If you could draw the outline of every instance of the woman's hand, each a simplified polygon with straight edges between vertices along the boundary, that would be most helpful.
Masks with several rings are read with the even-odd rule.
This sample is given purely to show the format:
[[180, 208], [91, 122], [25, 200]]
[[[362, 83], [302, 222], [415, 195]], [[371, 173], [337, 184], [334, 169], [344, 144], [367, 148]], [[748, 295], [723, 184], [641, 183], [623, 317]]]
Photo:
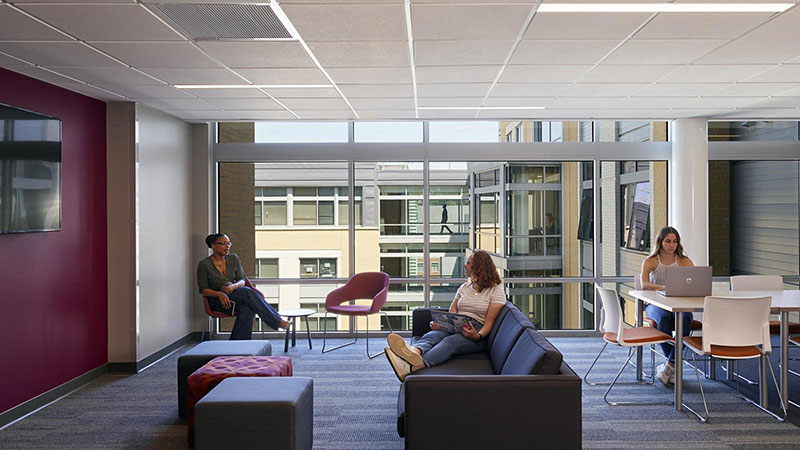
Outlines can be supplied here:
[[479, 333], [476, 331], [471, 322], [469, 322], [463, 326], [461, 330], [462, 335], [474, 341], [478, 341], [481, 337]]
[[231, 302], [229, 298], [226, 294], [225, 292], [218, 292], [217, 297], [219, 300], [224, 309], [229, 309], [231, 306]]
[[229, 295], [235, 290], [235, 286], [234, 284], [229, 282], [221, 287], [221, 291], [228, 295]]
[[439, 331], [440, 329], [440, 327], [433, 321], [431, 321], [429, 325], [431, 329], [431, 330], [435, 331]]

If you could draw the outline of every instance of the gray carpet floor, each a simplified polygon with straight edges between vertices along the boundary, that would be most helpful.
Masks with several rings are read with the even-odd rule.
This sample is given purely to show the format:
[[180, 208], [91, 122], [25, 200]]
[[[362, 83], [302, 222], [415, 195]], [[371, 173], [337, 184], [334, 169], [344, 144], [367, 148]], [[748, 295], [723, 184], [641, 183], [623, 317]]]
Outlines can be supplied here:
[[[186, 449], [186, 424], [178, 416], [175, 378], [177, 359], [182, 349], [139, 374], [133, 375], [107, 374], [66, 397], [0, 431], [0, 449]], [[790, 423], [780, 423], [738, 398], [734, 390], [722, 383], [710, 382], [704, 384], [712, 416], [711, 423], [703, 424], [687, 413], [677, 412], [669, 405], [610, 407], [601, 400], [606, 387], [583, 385], [583, 448], [612, 449], [641, 448], [712, 449], [800, 449], [800, 428]], [[300, 341], [287, 354], [293, 358], [294, 375], [314, 377], [314, 433], [315, 449], [403, 449], [403, 441], [396, 433], [396, 402], [399, 385], [384, 357], [367, 360], [362, 342], [321, 356], [321, 341], [314, 340], [314, 350], [308, 350], [306, 342]], [[553, 338], [552, 342], [565, 354], [566, 361], [582, 376], [603, 344], [599, 338]], [[627, 385], [617, 387], [611, 394], [618, 400], [643, 398], [671, 400], [673, 391], [657, 382], [653, 386]], [[627, 354], [619, 348], [612, 348], [600, 361], [592, 373], [595, 380], [611, 380]], [[697, 384], [692, 372], [686, 371], [686, 401], [697, 407], [701, 406]], [[536, 434], [544, 432], [520, 416], [520, 422], [508, 425], [530, 427], [533, 449]], [[273, 340], [273, 354], [283, 355], [283, 341]], [[623, 380], [632, 381], [633, 369], [623, 374]], [[380, 348], [376, 339], [371, 350]], [[799, 391], [792, 398], [800, 399]]]

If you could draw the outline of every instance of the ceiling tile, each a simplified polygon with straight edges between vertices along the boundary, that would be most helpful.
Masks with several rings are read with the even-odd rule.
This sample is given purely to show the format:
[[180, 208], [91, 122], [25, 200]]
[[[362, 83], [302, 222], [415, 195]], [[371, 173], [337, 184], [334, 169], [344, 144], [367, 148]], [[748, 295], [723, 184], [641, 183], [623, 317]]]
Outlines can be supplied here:
[[709, 39], [705, 40], [630, 40], [625, 43], [605, 60], [605, 64], [687, 64], [692, 62], [725, 42], [724, 40]]
[[220, 108], [228, 110], [260, 110], [285, 109], [267, 96], [266, 98], [252, 98], [248, 99], [240, 98], [214, 98], [206, 99], [208, 102]]
[[639, 108], [643, 109], [664, 108], [671, 108], [682, 107], [692, 100], [689, 98], [674, 97], [660, 98], [655, 98], [651, 97], [647, 98], [637, 97], [632, 98], [615, 99], [613, 102], [609, 102], [608, 107], [620, 109], [635, 109]]
[[86, 46], [76, 42], [53, 42], [45, 44], [30, 42], [0, 42], [0, 51], [32, 63], [45, 66], [92, 67], [121, 67], [121, 64]]
[[679, 118], [708, 118], [716, 115], [725, 110], [717, 109], [683, 109], [678, 109], [670, 110], [671, 116], [670, 118], [678, 119]]
[[675, 72], [660, 80], [661, 82], [676, 83], [709, 82], [736, 82], [768, 69], [771, 65], [685, 65]]
[[475, 110], [419, 110], [419, 119], [473, 119], [478, 111]]
[[513, 45], [514, 41], [422, 41], [414, 40], [415, 64], [419, 66], [466, 65], [493, 65], [503, 64], [508, 53]]
[[680, 68], [682, 66], [676, 65], [620, 65], [604, 64], [598, 66], [582, 78], [580, 82], [623, 83], [655, 82]]
[[791, 97], [796, 96], [800, 96], [800, 89], [795, 89], [797, 90], [793, 90], [786, 92], [782, 93], [778, 96], [784, 97], [785, 96], [789, 96]]
[[161, 85], [109, 84], [100, 84], [99, 86], [103, 88], [130, 98], [137, 99], [157, 98], [168, 99], [186, 99], [194, 97], [188, 93], [171, 86]]
[[143, 71], [153, 76], [170, 84], [190, 84], [194, 85], [199, 84], [246, 84], [242, 79], [225, 69], [147, 69]]
[[510, 64], [596, 64], [618, 44], [618, 40], [594, 40], [590, 41], [574, 40], [523, 40], [510, 60]]
[[510, 109], [506, 110], [479, 110], [477, 119], [489, 119], [512, 120], [524, 120], [548, 118], [550, 113], [544, 110], [529, 110]]
[[489, 97], [483, 106], [494, 107], [548, 107], [558, 99], [550, 98], [520, 97]]
[[370, 110], [356, 109], [361, 119], [412, 119], [417, 118], [414, 109], [406, 110]]
[[295, 120], [298, 118], [286, 110], [228, 110], [223, 112], [222, 116], [229, 120]]
[[591, 65], [507, 65], [498, 82], [508, 83], [517, 82], [574, 82], [581, 78], [588, 71], [594, 66]]
[[360, 68], [326, 68], [326, 70], [336, 83], [341, 84], [353, 84], [357, 83], [370, 84], [400, 84], [411, 83], [411, 69], [408, 65], [404, 67], [382, 67]]
[[89, 41], [177, 41], [184, 40], [180, 35], [173, 31], [139, 5], [135, 4], [103, 5], [81, 5], [77, 4], [63, 5], [48, 4], [46, 5], [20, 4], [19, 7], [54, 26], [82, 40]]
[[772, 68], [745, 80], [747, 82], [795, 82], [800, 80], [800, 65], [794, 64], [785, 64], [783, 65], [775, 66]]
[[319, 84], [330, 85], [329, 81], [319, 69], [315, 68], [281, 69], [276, 68], [266, 69], [249, 69], [239, 68], [234, 71], [246, 78], [254, 84], [276, 84], [281, 85], [304, 84]]
[[417, 83], [423, 84], [428, 83], [442, 83], [493, 82], [502, 66], [496, 65], [491, 65], [487, 66], [425, 66], [416, 68]]
[[204, 41], [196, 43], [214, 58], [231, 68], [271, 68], [275, 67], [292, 68], [315, 67], [314, 63], [303, 48], [300, 43], [292, 41], [224, 41], [218, 42]]
[[286, 107], [293, 110], [297, 109], [330, 110], [345, 110], [349, 109], [348, 105], [340, 98], [286, 98], [280, 100]]
[[110, 84], [153, 84], [160, 85], [162, 83], [134, 70], [122, 67], [114, 68], [74, 68], [62, 67], [60, 68], [52, 68], [58, 72], [85, 82], [97, 85]]
[[625, 97], [633, 94], [649, 85], [645, 83], [640, 84], [620, 83], [584, 83], [582, 82], [571, 87], [560, 95], [564, 97]]
[[800, 7], [796, 6], [768, 22], [747, 35], [747, 38], [761, 38], [784, 39], [800, 39], [800, 12]]
[[421, 84], [417, 86], [417, 93], [418, 97], [478, 97], [487, 95], [492, 84], [490, 83], [444, 83], [442, 84]]
[[22, 61], [7, 55], [0, 53], [0, 67], [23, 66], [29, 65]]
[[595, 98], [561, 98], [555, 99], [548, 105], [548, 109], [607, 109], [607, 108], [620, 100], [620, 98], [606, 98], [599, 97]]
[[537, 13], [523, 39], [622, 39], [627, 37], [646, 21], [651, 14], [645, 13]]
[[245, 89], [189, 89], [184, 91], [195, 96], [208, 99], [219, 98], [268, 98], [268, 96], [259, 90], [247, 88]]
[[490, 96], [497, 97], [557, 97], [567, 90], [572, 85], [569, 83], [498, 83], [492, 91]]
[[715, 119], [745, 119], [776, 118], [789, 118], [796, 119], [798, 116], [798, 109], [756, 109], [744, 108], [731, 111], [722, 111], [712, 117]]
[[97, 99], [107, 101], [124, 101], [125, 99], [106, 91], [79, 83], [62, 83], [57, 86]]
[[7, 69], [53, 84], [68, 83], [76, 83], [76, 81], [33, 66], [27, 65], [23, 66], [11, 66]]
[[734, 108], [747, 106], [761, 99], [758, 97], [716, 97], [714, 98], [708, 97], [702, 98], [695, 98], [680, 106], [683, 108], [702, 108], [706, 109], [717, 108]]
[[332, 67], [400, 67], [409, 65], [408, 43], [404, 41], [376, 41], [372, 42], [309, 42], [308, 45], [323, 67], [327, 68]]
[[218, 109], [213, 105], [205, 101], [198, 99], [138, 99], [136, 101], [160, 110], [168, 109], [197, 110], [214, 110]]
[[498, 40], [515, 39], [521, 30], [522, 26], [532, 9], [532, 5], [516, 5], [504, 4], [502, 5], [412, 5], [411, 10], [413, 33], [414, 39], [425, 40]]
[[484, 97], [475, 97], [471, 98], [459, 97], [448, 98], [436, 97], [430, 97], [426, 98], [418, 98], [418, 106], [423, 107], [478, 107], [483, 103]]
[[350, 119], [356, 119], [351, 110], [295, 110], [294, 112], [304, 120], [311, 119], [309, 120], [318, 119], [322, 120], [335, 119], [347, 120]]
[[800, 83], [735, 83], [716, 91], [711, 92], [708, 96], [719, 97], [726, 97], [769, 96], [773, 96], [788, 92], [796, 88], [800, 87]]
[[634, 95], [638, 97], [695, 97], [707, 95], [712, 92], [720, 89], [726, 86], [726, 84], [718, 83], [659, 83], [647, 87]]
[[313, 5], [284, 5], [283, 9], [301, 36], [306, 42], [317, 41], [389, 41], [393, 40], [406, 41], [407, 37], [404, 9], [402, 4], [391, 5], [383, 4], [363, 4], [355, 5], [333, 4], [315, 4]]
[[342, 92], [347, 98], [356, 98], [390, 97], [413, 97], [413, 88], [411, 84], [404, 84], [402, 85], [338, 85]]
[[287, 88], [265, 89], [266, 92], [276, 98], [323, 98], [328, 97], [339, 98], [340, 94], [333, 88]]
[[800, 56], [800, 39], [772, 39], [768, 40], [754, 39], [740, 39], [713, 52], [696, 62], [702, 64], [776, 64], [788, 61]]
[[355, 108], [361, 116], [361, 109], [372, 110], [393, 110], [414, 109], [414, 98], [353, 98], [349, 100], [353, 108]]
[[787, 108], [791, 107], [796, 108], [800, 103], [800, 91], [797, 91], [798, 96], [794, 97], [777, 97], [766, 99], [761, 99], [752, 103], [748, 104], [748, 107], [753, 108]]
[[[280, 4], [303, 4], [308, 3], [312, 4], [327, 3], [343, 4], [356, 3], [364, 3], [364, 0], [281, 0]], [[370, 0], [371, 3], [393, 4], [402, 4], [404, 0]], [[240, 0], [226, 0], [228, 1], [235, 2]], [[264, 0], [251, 0], [260, 2]], [[218, 0], [207, 0], [215, 2]], [[189, 1], [196, 1], [194, 0], [186, 0]]]
[[637, 34], [635, 38], [680, 39], [733, 38], [742, 34], [767, 19], [773, 13], [660, 13]]
[[0, 40], [25, 40], [48, 41], [70, 41], [71, 39], [63, 34], [52, 29], [3, 4], [0, 4], [0, 21], [3, 25], [0, 29]]
[[195, 68], [218, 67], [221, 66], [206, 56], [191, 44], [187, 42], [160, 42], [156, 43], [150, 42], [124, 43], [94, 42], [90, 44], [133, 67], [142, 68]]

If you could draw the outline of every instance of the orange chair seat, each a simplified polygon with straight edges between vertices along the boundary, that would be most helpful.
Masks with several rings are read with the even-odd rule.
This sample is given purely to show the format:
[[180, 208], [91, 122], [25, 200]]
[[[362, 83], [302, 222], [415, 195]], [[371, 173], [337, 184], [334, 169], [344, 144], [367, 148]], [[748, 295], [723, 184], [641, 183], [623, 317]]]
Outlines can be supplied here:
[[[637, 327], [623, 330], [625, 342], [631, 344], [638, 344], [657, 343], [661, 342], [672, 341], [672, 337], [660, 331], [653, 327]], [[617, 333], [611, 332], [606, 332], [603, 337], [607, 342], [617, 344]]]
[[[716, 357], [737, 359], [738, 358], [750, 358], [760, 356], [761, 352], [756, 346], [729, 346], [711, 345], [711, 355]], [[683, 339], [684, 343], [698, 353], [702, 354], [703, 352], [702, 336], [690, 336]]]
[[[770, 335], [780, 335], [780, 321], [770, 321]], [[800, 323], [796, 322], [789, 322], [789, 335], [796, 334], [800, 334]]]

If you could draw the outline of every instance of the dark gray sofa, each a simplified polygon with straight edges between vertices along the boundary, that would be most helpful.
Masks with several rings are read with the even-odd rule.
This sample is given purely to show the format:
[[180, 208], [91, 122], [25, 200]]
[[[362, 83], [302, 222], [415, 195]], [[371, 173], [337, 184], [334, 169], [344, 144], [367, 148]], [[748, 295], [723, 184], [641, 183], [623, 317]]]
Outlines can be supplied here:
[[[501, 311], [488, 337], [487, 352], [457, 356], [441, 366], [426, 368], [408, 376], [403, 383], [399, 392], [397, 425], [399, 435], [405, 438], [405, 449], [477, 448], [530, 449], [538, 448], [581, 449], [581, 380], [563, 360], [561, 353], [546, 340], [519, 309], [508, 301]], [[420, 307], [413, 312], [412, 344], [429, 330], [430, 309]]]

